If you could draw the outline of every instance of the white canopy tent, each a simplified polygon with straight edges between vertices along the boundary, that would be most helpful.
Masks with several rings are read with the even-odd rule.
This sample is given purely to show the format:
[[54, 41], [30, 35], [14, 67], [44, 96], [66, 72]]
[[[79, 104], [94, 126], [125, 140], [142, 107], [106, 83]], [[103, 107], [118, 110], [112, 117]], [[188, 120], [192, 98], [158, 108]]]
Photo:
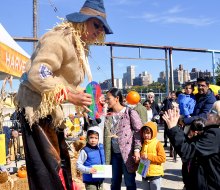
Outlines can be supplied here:
[[11, 75], [16, 78], [20, 78], [20, 77], [24, 71], [26, 63], [29, 59], [30, 57], [14, 40], [1, 24], [0, 22], [0, 80], [4, 79], [6, 76]]

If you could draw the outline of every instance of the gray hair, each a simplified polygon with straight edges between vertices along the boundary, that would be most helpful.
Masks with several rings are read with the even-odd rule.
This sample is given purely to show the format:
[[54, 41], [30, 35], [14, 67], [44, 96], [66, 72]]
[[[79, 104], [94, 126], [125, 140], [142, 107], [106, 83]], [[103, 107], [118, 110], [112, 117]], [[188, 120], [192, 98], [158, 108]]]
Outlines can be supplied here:
[[154, 99], [155, 95], [153, 92], [149, 92], [148, 94], [147, 92], [147, 98], [150, 96], [152, 96]]
[[213, 104], [211, 111], [212, 110], [214, 110], [218, 113], [216, 113], [220, 119], [220, 100], [219, 100], [217, 101]]

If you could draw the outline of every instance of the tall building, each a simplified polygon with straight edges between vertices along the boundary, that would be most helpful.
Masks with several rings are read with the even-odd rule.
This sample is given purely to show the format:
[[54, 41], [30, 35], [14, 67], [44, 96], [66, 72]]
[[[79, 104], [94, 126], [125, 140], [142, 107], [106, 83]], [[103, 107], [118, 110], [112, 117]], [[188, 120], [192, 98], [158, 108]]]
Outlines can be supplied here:
[[128, 79], [127, 81], [128, 76], [127, 78], [127, 73], [123, 73], [122, 83], [124, 88], [126, 88], [128, 85]]
[[159, 77], [157, 81], [160, 83], [165, 83], [166, 79], [166, 75], [165, 71], [163, 71], [159, 73]]
[[148, 71], [145, 71], [143, 72], [133, 79], [133, 85], [138, 86], [147, 86], [152, 83], [152, 75], [148, 73], [146, 72]]
[[191, 80], [196, 80], [199, 76], [199, 72], [196, 68], [192, 68], [191, 72], [189, 73], [190, 75]]
[[135, 66], [132, 65], [127, 67], [127, 72], [123, 74], [123, 87], [129, 86], [133, 86], [133, 80], [135, 77]]
[[190, 78], [188, 70], [184, 70], [183, 67], [183, 65], [179, 65], [179, 68], [174, 70], [173, 72], [174, 78], [174, 84], [183, 84], [188, 81], [190, 80]]
[[128, 66], [127, 69], [128, 84], [128, 85], [132, 86], [133, 84], [133, 80], [135, 77], [135, 66], [131, 65], [132, 66]]
[[[110, 90], [108, 89], [112, 88], [112, 80], [110, 79], [105, 80], [104, 82], [100, 83], [101, 89], [104, 90]], [[114, 80], [114, 87], [119, 88], [117, 89], [122, 89], [123, 87], [122, 83], [122, 79], [116, 78]]]
[[207, 71], [207, 70], [203, 72], [200, 70], [195, 69], [197, 68], [192, 68], [191, 72], [189, 73], [191, 78], [191, 80], [195, 80], [200, 77], [205, 78], [207, 78], [211, 80], [212, 76], [211, 77], [211, 72]]
[[115, 87], [119, 89], [123, 89], [122, 80], [123, 79], [117, 78], [115, 80], [114, 78], [114, 83]]

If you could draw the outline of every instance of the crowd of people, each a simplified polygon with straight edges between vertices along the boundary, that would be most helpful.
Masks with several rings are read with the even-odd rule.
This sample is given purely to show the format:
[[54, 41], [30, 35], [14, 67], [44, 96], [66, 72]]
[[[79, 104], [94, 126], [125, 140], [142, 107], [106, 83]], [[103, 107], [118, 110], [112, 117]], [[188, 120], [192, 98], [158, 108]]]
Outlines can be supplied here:
[[[166, 160], [165, 148], [170, 144], [170, 155], [176, 161], [177, 154], [182, 158], [182, 169], [183, 179], [186, 190], [212, 190], [220, 189], [220, 128], [220, 102], [216, 98], [209, 86], [209, 82], [203, 78], [197, 78], [198, 93], [193, 95], [194, 84], [186, 82], [184, 92], [177, 92], [173, 91], [164, 99], [162, 106], [158, 106], [153, 92], [148, 93], [145, 101], [137, 103], [133, 108], [127, 105], [121, 91], [116, 88], [109, 89], [104, 98], [100, 101], [107, 110], [103, 117], [93, 120], [85, 119], [84, 129], [86, 133], [86, 144], [80, 152], [77, 162], [77, 169], [83, 173], [83, 181], [87, 190], [102, 190], [104, 178], [94, 178], [91, 176], [98, 171], [92, 165], [112, 165], [111, 190], [121, 190], [122, 176], [127, 190], [136, 190], [136, 172], [141, 160], [148, 161], [148, 169], [142, 179], [144, 190], [161, 190], [161, 179], [164, 174], [163, 164]], [[66, 16], [66, 20], [52, 29], [41, 37], [23, 76], [15, 101], [19, 109], [18, 119], [21, 126], [27, 170], [29, 187], [32, 190], [75, 190], [79, 189], [72, 179], [70, 158], [66, 142], [65, 121], [61, 103], [67, 101], [84, 109], [84, 112], [89, 112], [88, 106], [92, 104], [92, 96], [78, 89], [79, 84], [83, 82], [86, 74], [90, 82], [92, 77], [88, 61], [89, 46], [93, 44], [103, 44], [106, 34], [113, 33], [107, 22], [103, 0], [86, 0], [80, 12], [72, 13]], [[164, 144], [157, 139], [158, 128], [157, 124], [164, 124]], [[99, 126], [99, 122], [103, 122], [103, 130]]]
[[[99, 164], [111, 164], [113, 173], [111, 181], [111, 189], [116, 190], [121, 189], [122, 177], [122, 173], [124, 176], [125, 185], [127, 189], [137, 189], [135, 180], [138, 164], [141, 159], [145, 159], [150, 161], [150, 166], [146, 176], [142, 178], [143, 184], [143, 188], [147, 190], [161, 189], [161, 178], [164, 174], [163, 165], [166, 161], [166, 157], [164, 147], [168, 147], [168, 140], [170, 143], [170, 156], [176, 161], [177, 153], [182, 161], [182, 174], [184, 185], [184, 189], [188, 190], [199, 189], [218, 189], [220, 185], [218, 181], [218, 176], [220, 171], [216, 165], [219, 164], [219, 144], [218, 140], [220, 131], [219, 127], [220, 105], [209, 86], [209, 82], [203, 78], [198, 78], [196, 83], [186, 83], [183, 91], [179, 92], [172, 91], [169, 96], [164, 99], [163, 104], [159, 107], [154, 98], [154, 92], [147, 94], [146, 100], [142, 103], [143, 107], [139, 103], [134, 106], [127, 105], [123, 99], [122, 92], [116, 88], [112, 88], [107, 92], [105, 102], [108, 106], [108, 113], [105, 118], [103, 145], [104, 143], [105, 163], [99, 162]], [[164, 128], [164, 141], [163, 145], [157, 138], [157, 124], [163, 124]], [[198, 93], [193, 94], [195, 84], [198, 88]], [[161, 119], [155, 120], [156, 116], [163, 119], [165, 123], [161, 123]], [[95, 163], [90, 163], [92, 164], [86, 168], [90, 168]], [[144, 114], [146, 110], [146, 118], [143, 118]], [[103, 179], [98, 182], [102, 185]], [[91, 183], [85, 181], [86, 185]], [[212, 171], [209, 176], [208, 171]], [[191, 118], [191, 122], [187, 121]]]

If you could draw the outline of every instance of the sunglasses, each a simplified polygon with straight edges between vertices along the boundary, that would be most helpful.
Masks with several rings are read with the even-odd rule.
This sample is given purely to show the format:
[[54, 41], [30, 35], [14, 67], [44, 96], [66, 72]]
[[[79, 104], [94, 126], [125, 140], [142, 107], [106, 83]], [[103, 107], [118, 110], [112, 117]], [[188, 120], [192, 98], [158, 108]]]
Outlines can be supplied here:
[[98, 24], [100, 23], [93, 22], [93, 25], [96, 30], [97, 30], [104, 27], [102, 26], [104, 25]]

